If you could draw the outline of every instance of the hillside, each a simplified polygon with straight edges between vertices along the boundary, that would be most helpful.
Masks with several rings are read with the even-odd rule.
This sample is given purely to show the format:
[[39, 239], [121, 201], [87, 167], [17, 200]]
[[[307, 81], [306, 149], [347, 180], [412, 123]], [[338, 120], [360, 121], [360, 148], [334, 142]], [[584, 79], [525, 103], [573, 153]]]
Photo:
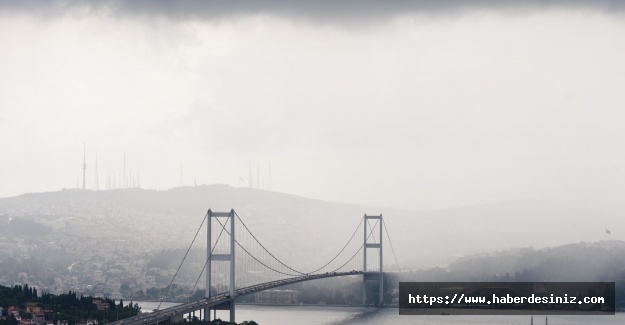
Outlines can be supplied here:
[[550, 247], [541, 249], [527, 248], [508, 250], [486, 254], [467, 256], [456, 261], [449, 266], [450, 272], [463, 275], [468, 278], [477, 278], [497, 276], [520, 281], [621, 281], [625, 283], [625, 241], [610, 240], [610, 241], [587, 242]]
[[[23, 227], [13, 232], [3, 226], [0, 236], [69, 235], [84, 238], [98, 238], [134, 241], [143, 251], [187, 247], [207, 210], [228, 211], [233, 207], [259, 239], [271, 250], [287, 261], [302, 265], [326, 260], [338, 251], [356, 228], [363, 215], [383, 213], [400, 265], [406, 268], [419, 268], [450, 263], [456, 258], [472, 254], [518, 247], [544, 247], [604, 239], [606, 227], [613, 233], [607, 239], [624, 239], [625, 218], [539, 201], [522, 201], [504, 202], [428, 212], [413, 212], [389, 208], [369, 207], [316, 200], [282, 193], [246, 188], [234, 188], [222, 185], [174, 188], [166, 191], [136, 189], [124, 189], [105, 191], [68, 190], [44, 193], [34, 193], [0, 199], [0, 223], [12, 218], [13, 226], [28, 222], [28, 232]], [[391, 255], [387, 254], [387, 263], [392, 265]]]
[[616, 303], [618, 308], [625, 308], [625, 241], [615, 240], [587, 242], [549, 247], [540, 249], [528, 248], [512, 249], [468, 256], [460, 258], [444, 268], [431, 268], [397, 274], [395, 281], [465, 281], [538, 282], [616, 282]]

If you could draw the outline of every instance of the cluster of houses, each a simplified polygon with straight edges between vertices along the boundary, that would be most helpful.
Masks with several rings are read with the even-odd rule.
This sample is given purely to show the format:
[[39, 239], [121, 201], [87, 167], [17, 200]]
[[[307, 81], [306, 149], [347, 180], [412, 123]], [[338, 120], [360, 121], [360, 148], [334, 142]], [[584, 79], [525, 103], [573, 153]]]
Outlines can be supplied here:
[[[68, 320], [57, 320], [56, 323], [51, 319], [54, 312], [50, 310], [45, 310], [36, 304], [26, 304], [25, 313], [32, 315], [32, 318], [28, 318], [20, 316], [20, 309], [15, 306], [9, 306], [6, 312], [0, 306], [0, 319], [6, 319], [12, 315], [17, 321], [19, 325], [69, 325]], [[88, 319], [76, 322], [76, 325], [98, 325], [98, 321], [95, 319]]]

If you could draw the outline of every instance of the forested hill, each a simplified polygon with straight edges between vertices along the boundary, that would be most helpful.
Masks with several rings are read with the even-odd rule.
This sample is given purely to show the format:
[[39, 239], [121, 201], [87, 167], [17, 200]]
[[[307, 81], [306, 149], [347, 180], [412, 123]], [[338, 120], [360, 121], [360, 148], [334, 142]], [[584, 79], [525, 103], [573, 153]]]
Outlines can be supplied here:
[[585, 242], [540, 249], [528, 248], [512, 249], [486, 254], [474, 255], [461, 258], [446, 267], [429, 268], [405, 273], [400, 276], [400, 281], [516, 281], [520, 282], [537, 281], [566, 282], [616, 282], [617, 306], [625, 307], [625, 242], [618, 240], [609, 240], [589, 243]]
[[509, 250], [490, 254], [475, 255], [462, 258], [450, 265], [450, 271], [461, 273], [466, 277], [475, 278], [482, 278], [486, 276], [495, 276], [518, 281], [625, 281], [625, 241], [611, 240], [589, 243], [585, 242], [541, 249], [526, 248]]
[[539, 249], [531, 248], [522, 248], [505, 250], [486, 254], [480, 254], [463, 257], [445, 267], [427, 268], [405, 273], [415, 281], [565, 281], [615, 281], [625, 283], [625, 241], [615, 240], [609, 240], [589, 243], [585, 242]]

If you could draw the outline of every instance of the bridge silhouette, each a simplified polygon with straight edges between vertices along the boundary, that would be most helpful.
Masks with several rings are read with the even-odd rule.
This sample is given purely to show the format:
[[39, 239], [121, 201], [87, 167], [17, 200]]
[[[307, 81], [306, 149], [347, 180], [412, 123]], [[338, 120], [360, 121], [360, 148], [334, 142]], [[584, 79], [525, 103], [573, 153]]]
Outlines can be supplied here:
[[[205, 274], [206, 288], [205, 298], [163, 309], [158, 308], [152, 312], [116, 321], [117, 325], [132, 325], [171, 324], [183, 321], [198, 312], [200, 319], [210, 320], [210, 311], [213, 310], [213, 320], [217, 310], [229, 310], [230, 322], [235, 322], [235, 302], [237, 298], [265, 290], [296, 283], [332, 277], [363, 275], [363, 305], [368, 303], [367, 290], [367, 282], [378, 286], [377, 305], [384, 305], [384, 282], [383, 237], [385, 232], [394, 256], [394, 251], [382, 215], [369, 216], [365, 214], [358, 226], [344, 246], [340, 249], [338, 253], [321, 266], [306, 272], [296, 269], [286, 264], [272, 253], [260, 242], [234, 210], [227, 212], [215, 212], [208, 210], [191, 244], [170, 284], [170, 288], [205, 222], [207, 226], [206, 237], [207, 245], [206, 262], [191, 292], [193, 292], [202, 275]], [[362, 227], [363, 237], [359, 240], [356, 235]], [[375, 253], [367, 256], [368, 249]], [[395, 263], [398, 267], [396, 256]], [[362, 253], [362, 259], [358, 258]]]

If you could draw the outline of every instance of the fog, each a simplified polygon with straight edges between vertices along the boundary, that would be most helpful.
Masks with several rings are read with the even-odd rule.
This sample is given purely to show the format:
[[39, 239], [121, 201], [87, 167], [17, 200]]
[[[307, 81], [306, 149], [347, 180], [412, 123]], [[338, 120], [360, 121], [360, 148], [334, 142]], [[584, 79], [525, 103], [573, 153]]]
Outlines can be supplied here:
[[121, 183], [125, 154], [126, 175], [143, 188], [166, 189], [181, 185], [220, 184], [247, 186], [251, 176], [255, 186], [324, 200], [423, 211], [510, 200], [539, 199], [616, 214], [623, 210], [625, 146], [622, 84], [625, 77], [623, 12], [621, 2], [529, 1], [419, 2], [415, 4], [396, 1], [365, 5], [275, 1], [264, 4], [232, 4], [210, 5], [196, 1], [175, 2], [145, 1], [72, 2], [4, 1], [0, 2], [0, 146], [2, 150], [0, 197], [82, 186], [83, 147], [86, 143], [86, 187], [96, 189], [96, 154], [98, 189], [105, 189], [112, 178]]
[[[224, 212], [234, 208], [251, 231], [236, 239], [258, 248], [237, 268], [238, 284], [263, 283], [285, 275], [253, 258], [267, 252], [284, 267], [324, 273], [360, 271], [362, 214], [384, 214], [384, 269], [400, 280], [608, 280], [623, 285], [625, 164], [625, 70], [624, 5], [619, 1], [340, 1], [209, 2], [205, 1], [0, 1], [0, 285], [27, 283], [56, 294], [72, 290], [90, 295], [139, 300], [177, 300], [202, 296], [201, 272], [207, 243], [200, 225], [207, 209]], [[326, 304], [315, 292], [360, 290], [360, 276], [302, 289], [302, 302]], [[195, 243], [172, 292], [165, 292], [195, 233], [201, 235]], [[338, 268], [318, 269], [326, 262], [344, 263], [337, 250], [352, 258]], [[225, 268], [212, 270], [225, 289]], [[370, 249], [369, 270], [380, 255]], [[222, 235], [213, 221], [214, 238]], [[333, 303], [353, 303], [348, 298]]]

